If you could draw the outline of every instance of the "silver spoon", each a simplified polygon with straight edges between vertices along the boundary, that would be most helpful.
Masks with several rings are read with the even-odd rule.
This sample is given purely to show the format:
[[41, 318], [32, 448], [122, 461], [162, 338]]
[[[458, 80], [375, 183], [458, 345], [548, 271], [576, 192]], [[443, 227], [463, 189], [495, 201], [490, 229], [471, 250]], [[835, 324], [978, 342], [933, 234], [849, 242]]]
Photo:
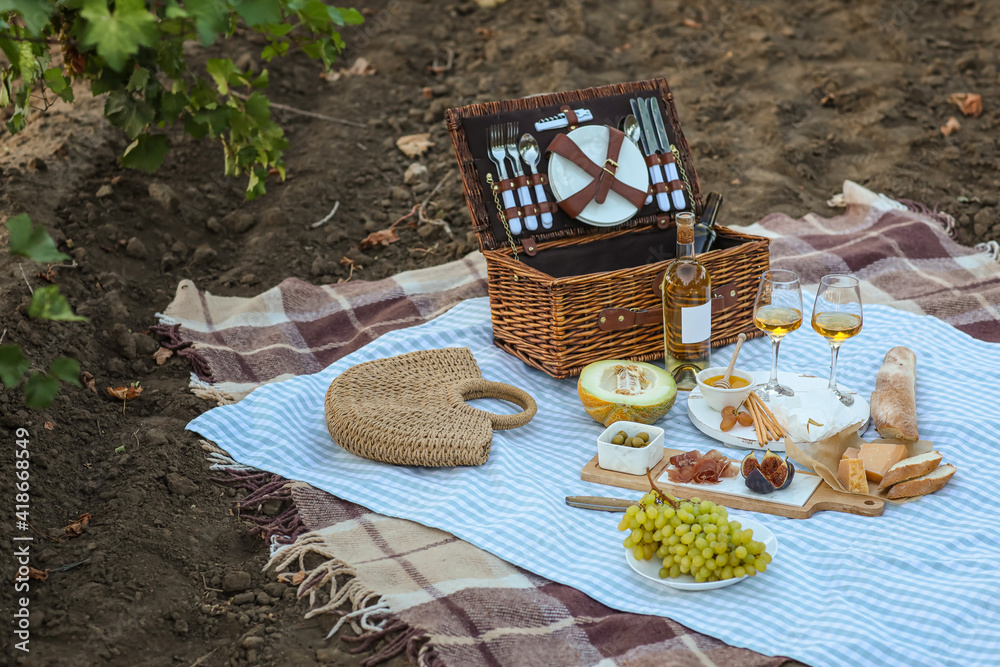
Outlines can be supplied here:
[[[624, 118], [622, 123], [623, 127], [623, 131], [628, 138], [638, 147], [638, 143], [641, 137], [641, 131], [639, 123], [635, 116], [633, 114], [629, 114]], [[649, 205], [652, 201], [653, 197], [650, 193], [645, 200], [644, 205]]]
[[732, 357], [723, 378], [716, 382], [714, 386], [717, 388], [726, 389], [731, 389], [730, 381], [729, 381], [742, 345], [746, 338], [746, 334], [742, 333], [738, 337], [737, 343]]
[[[519, 140], [518, 150], [523, 160], [532, 174], [536, 175], [541, 156], [541, 152], [536, 139], [530, 133], [524, 133]], [[535, 195], [538, 203], [548, 202], [543, 185], [539, 183], [534, 186]], [[549, 212], [544, 212], [540, 215], [543, 229], [551, 229], [553, 225], [553, 215]]]

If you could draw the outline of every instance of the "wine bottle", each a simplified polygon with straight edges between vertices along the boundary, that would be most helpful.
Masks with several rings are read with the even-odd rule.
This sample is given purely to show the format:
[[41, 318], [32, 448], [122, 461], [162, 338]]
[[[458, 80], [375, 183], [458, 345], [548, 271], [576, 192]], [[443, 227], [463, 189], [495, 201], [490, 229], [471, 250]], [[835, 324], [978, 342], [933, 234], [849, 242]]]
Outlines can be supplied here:
[[719, 193], [711, 192], [706, 199], [701, 218], [695, 226], [695, 234], [694, 249], [695, 255], [710, 251], [716, 238], [716, 232], [714, 228], [719, 211], [723, 202], [723, 196]]
[[694, 256], [694, 213], [683, 212], [676, 215], [677, 246], [675, 260], [666, 268], [663, 284], [663, 295], [665, 368], [673, 377], [678, 389], [689, 390], [696, 386], [696, 374], [711, 365], [711, 321], [712, 297], [710, 276], [706, 268]]

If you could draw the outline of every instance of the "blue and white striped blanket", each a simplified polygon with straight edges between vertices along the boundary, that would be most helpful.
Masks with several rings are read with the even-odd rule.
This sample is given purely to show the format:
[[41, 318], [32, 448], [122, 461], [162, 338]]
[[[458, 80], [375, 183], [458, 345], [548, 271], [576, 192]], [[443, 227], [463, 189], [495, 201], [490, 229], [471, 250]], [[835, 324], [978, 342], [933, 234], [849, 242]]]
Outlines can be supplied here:
[[[887, 504], [884, 516], [871, 518], [822, 511], [806, 521], [754, 515], [779, 537], [779, 553], [766, 573], [727, 588], [694, 593], [676, 591], [642, 579], [627, 566], [615, 515], [568, 508], [565, 495], [617, 495], [633, 493], [580, 481], [580, 471], [596, 452], [595, 438], [604, 428], [587, 416], [578, 402], [575, 380], [555, 380], [493, 347], [488, 300], [468, 299], [443, 316], [421, 326], [390, 332], [318, 373], [260, 387], [237, 404], [217, 407], [187, 426], [215, 442], [242, 463], [302, 481], [379, 512], [443, 529], [520, 567], [581, 590], [610, 607], [626, 611], [667, 616], [695, 630], [765, 654], [789, 656], [812, 665], [940, 665], [999, 664], [1000, 653], [1000, 345], [978, 341], [939, 320], [880, 306], [866, 307], [864, 330], [841, 349], [838, 376], [842, 385], [869, 395], [884, 354], [893, 345], [907, 345], [918, 357], [917, 397], [920, 433], [959, 468], [953, 480], [940, 492], [906, 504]], [[527, 427], [495, 433], [490, 461], [476, 468], [434, 469], [395, 467], [355, 457], [333, 444], [324, 422], [323, 397], [333, 377], [356, 363], [417, 350], [451, 346], [469, 346], [486, 378], [508, 382], [533, 394], [539, 413]], [[822, 375], [828, 372], [829, 345], [806, 327], [784, 339], [779, 367]], [[719, 446], [688, 422], [683, 395], [660, 425], [667, 429], [667, 447], [705, 449]], [[765, 338], [745, 343], [740, 366], [769, 368], [770, 345]], [[507, 413], [517, 408], [499, 401], [481, 400], [476, 406]], [[726, 360], [731, 349], [721, 349], [718, 358]], [[734, 458], [742, 452], [719, 447]]]

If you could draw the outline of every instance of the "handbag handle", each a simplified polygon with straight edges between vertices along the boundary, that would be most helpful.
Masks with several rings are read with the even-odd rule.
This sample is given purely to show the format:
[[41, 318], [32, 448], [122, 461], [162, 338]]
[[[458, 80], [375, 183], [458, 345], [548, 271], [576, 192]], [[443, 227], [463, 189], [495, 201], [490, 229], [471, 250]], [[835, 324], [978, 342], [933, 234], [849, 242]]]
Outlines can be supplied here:
[[[488, 418], [494, 430], [507, 430], [525, 425], [536, 415], [537, 409], [535, 401], [527, 392], [508, 384], [482, 379], [471, 378], [457, 382], [448, 388], [448, 397], [453, 406], [465, 412], [470, 412], [479, 416]], [[496, 398], [517, 404], [522, 408], [522, 412], [511, 414], [493, 413], [475, 408], [465, 403], [465, 401], [479, 398]]]

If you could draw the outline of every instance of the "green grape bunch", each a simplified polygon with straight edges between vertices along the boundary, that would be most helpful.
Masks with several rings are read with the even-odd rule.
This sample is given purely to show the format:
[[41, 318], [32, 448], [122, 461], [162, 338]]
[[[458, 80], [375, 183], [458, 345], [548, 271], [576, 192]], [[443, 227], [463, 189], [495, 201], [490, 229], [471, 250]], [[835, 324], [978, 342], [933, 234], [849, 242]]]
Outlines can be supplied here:
[[771, 555], [766, 552], [764, 543], [753, 539], [753, 530], [743, 528], [738, 521], [730, 520], [725, 507], [695, 498], [680, 501], [654, 488], [643, 496], [637, 504], [629, 506], [618, 525], [618, 531], [629, 532], [622, 544], [638, 560], [651, 560], [655, 557], [661, 561], [660, 578], [676, 578], [682, 575], [690, 575], [699, 583], [752, 576], [764, 572], [771, 561]]
[[131, 141], [120, 158], [123, 166], [152, 172], [159, 167], [171, 147], [167, 127], [177, 125], [194, 138], [208, 137], [222, 144], [226, 176], [247, 176], [247, 198], [263, 195], [268, 175], [284, 176], [283, 150], [289, 146], [282, 130], [272, 119], [270, 101], [261, 93], [268, 83], [267, 68], [256, 74], [241, 70], [228, 58], [208, 59], [204, 66], [193, 64], [197, 55], [185, 49], [185, 43], [200, 42], [204, 47], [249, 30], [265, 38], [260, 58], [267, 63], [297, 48], [329, 68], [346, 47], [339, 29], [364, 22], [358, 10], [331, 6], [318, 0], [0, 0], [0, 110], [7, 112], [6, 130], [12, 134], [23, 131], [32, 109], [47, 108], [57, 99], [74, 102], [74, 81], [85, 81], [93, 95], [106, 95], [104, 113], [112, 125], [121, 129]]

